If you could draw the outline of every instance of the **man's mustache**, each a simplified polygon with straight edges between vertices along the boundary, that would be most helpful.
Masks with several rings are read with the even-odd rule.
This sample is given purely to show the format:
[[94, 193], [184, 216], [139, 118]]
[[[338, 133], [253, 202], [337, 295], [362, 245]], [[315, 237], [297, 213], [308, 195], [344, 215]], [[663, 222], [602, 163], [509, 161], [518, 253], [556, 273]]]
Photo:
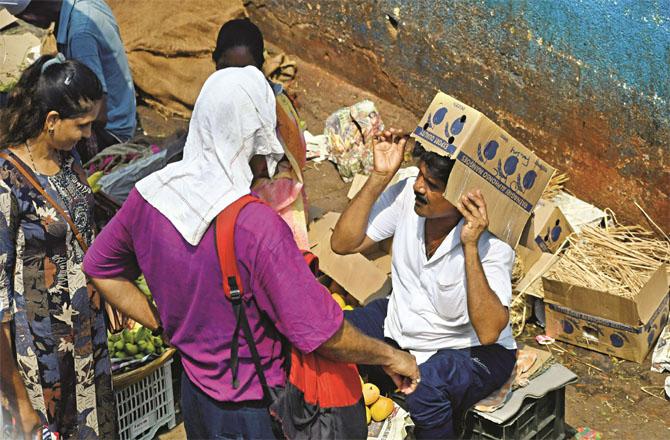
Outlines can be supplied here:
[[415, 197], [418, 202], [422, 204], [428, 204], [428, 200], [426, 199], [424, 195], [420, 194], [415, 192]]

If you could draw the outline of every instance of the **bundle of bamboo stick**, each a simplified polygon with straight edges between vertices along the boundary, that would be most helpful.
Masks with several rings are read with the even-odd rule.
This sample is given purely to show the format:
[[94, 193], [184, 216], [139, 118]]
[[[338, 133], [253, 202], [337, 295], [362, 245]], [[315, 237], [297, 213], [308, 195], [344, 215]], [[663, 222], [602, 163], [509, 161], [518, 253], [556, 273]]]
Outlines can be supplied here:
[[552, 200], [558, 193], [562, 191], [569, 178], [566, 173], [555, 173], [551, 178], [541, 197], [546, 200]]
[[606, 291], [615, 295], [632, 298], [636, 295], [649, 279], [652, 273], [663, 263], [670, 264], [670, 241], [653, 239], [653, 233], [639, 226], [623, 226], [615, 223], [604, 228], [585, 226], [580, 233], [569, 237], [570, 247], [546, 275], [549, 278], [597, 290]]

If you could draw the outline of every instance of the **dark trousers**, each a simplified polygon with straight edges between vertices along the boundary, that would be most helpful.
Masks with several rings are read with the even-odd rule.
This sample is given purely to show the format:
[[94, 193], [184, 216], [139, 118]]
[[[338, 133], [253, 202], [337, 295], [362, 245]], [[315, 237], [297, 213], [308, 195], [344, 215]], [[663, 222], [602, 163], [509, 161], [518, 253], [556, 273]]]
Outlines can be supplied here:
[[181, 381], [181, 405], [187, 437], [192, 440], [209, 439], [275, 439], [272, 429], [272, 422], [267, 406], [260, 402], [225, 403], [214, 400], [194, 385], [183, 371]]
[[[456, 437], [454, 422], [459, 420], [467, 409], [502, 386], [511, 375], [516, 361], [516, 350], [509, 350], [497, 344], [460, 349], [444, 349], [439, 351], [420, 366], [421, 381], [414, 392], [405, 397], [406, 406], [415, 424], [415, 435], [417, 439], [448, 439]], [[362, 332], [373, 338], [384, 340], [383, 325], [387, 313], [388, 299], [379, 299], [364, 307], [345, 312], [345, 317]]]

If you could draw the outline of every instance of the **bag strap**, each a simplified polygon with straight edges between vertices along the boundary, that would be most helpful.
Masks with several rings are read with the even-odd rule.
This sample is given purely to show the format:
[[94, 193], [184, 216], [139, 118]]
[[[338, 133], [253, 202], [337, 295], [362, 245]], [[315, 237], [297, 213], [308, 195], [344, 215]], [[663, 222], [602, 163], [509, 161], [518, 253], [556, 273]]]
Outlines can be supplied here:
[[[264, 397], [269, 404], [272, 400], [272, 395], [265, 376], [255, 342], [251, 332], [242, 298], [243, 294], [243, 286], [237, 264], [234, 243], [234, 230], [238, 215], [243, 208], [250, 203], [265, 203], [253, 195], [245, 195], [224, 209], [216, 218], [215, 227], [216, 247], [222, 274], [223, 289], [227, 298], [231, 301], [236, 319], [236, 324], [231, 345], [231, 362], [232, 384], [234, 389], [239, 388], [239, 381], [237, 377], [239, 362], [239, 333], [241, 329], [249, 347], [253, 361], [263, 389]], [[318, 258], [309, 251], [303, 251], [303, 257], [315, 275], [318, 271]], [[290, 351], [284, 350], [287, 362], [290, 358]], [[282, 345], [287, 348], [287, 343]]]
[[74, 234], [84, 253], [88, 251], [88, 246], [80, 232], [68, 213], [57, 203], [48, 194], [31, 171], [22, 165], [21, 161], [16, 159], [13, 153], [5, 153], [3, 150], [0, 154], [0, 157], [10, 163], [19, 171], [29, 184], [35, 188], [52, 206], [67, 223]]
[[234, 389], [239, 388], [239, 381], [237, 377], [239, 362], [239, 333], [241, 328], [250, 350], [254, 365], [262, 387], [265, 400], [268, 404], [272, 401], [271, 394], [262, 366], [260, 358], [248, 321], [245, 308], [242, 300], [243, 286], [237, 264], [234, 245], [234, 229], [239, 212], [249, 203], [264, 203], [259, 199], [251, 195], [245, 195], [228, 206], [217, 216], [215, 225], [216, 247], [222, 273], [223, 289], [227, 298], [231, 301], [236, 319], [236, 325], [233, 335], [231, 350], [231, 361], [232, 383]]

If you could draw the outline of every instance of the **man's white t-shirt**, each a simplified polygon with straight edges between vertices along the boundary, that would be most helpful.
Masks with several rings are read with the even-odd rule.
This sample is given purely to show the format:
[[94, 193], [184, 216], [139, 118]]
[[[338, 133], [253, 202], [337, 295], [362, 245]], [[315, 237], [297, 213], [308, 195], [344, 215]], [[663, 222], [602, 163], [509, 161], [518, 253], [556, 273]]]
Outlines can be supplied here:
[[[401, 348], [410, 350], [419, 364], [424, 362], [438, 350], [447, 348], [458, 349], [481, 345], [469, 318], [467, 306], [465, 263], [460, 238], [463, 220], [450, 232], [430, 259], [426, 258], [424, 229], [425, 218], [418, 216], [414, 210], [415, 198], [413, 187], [416, 178], [412, 177], [401, 181], [387, 189], [380, 197], [372, 208], [366, 233], [369, 238], [377, 242], [393, 236], [392, 259], [392, 282], [393, 288], [384, 325], [384, 335], [396, 341]], [[508, 245], [485, 230], [479, 239], [478, 248], [483, 269], [489, 285], [504, 306], [509, 307], [512, 295], [511, 278], [515, 251]], [[516, 349], [509, 322], [496, 343], [510, 349]]]

